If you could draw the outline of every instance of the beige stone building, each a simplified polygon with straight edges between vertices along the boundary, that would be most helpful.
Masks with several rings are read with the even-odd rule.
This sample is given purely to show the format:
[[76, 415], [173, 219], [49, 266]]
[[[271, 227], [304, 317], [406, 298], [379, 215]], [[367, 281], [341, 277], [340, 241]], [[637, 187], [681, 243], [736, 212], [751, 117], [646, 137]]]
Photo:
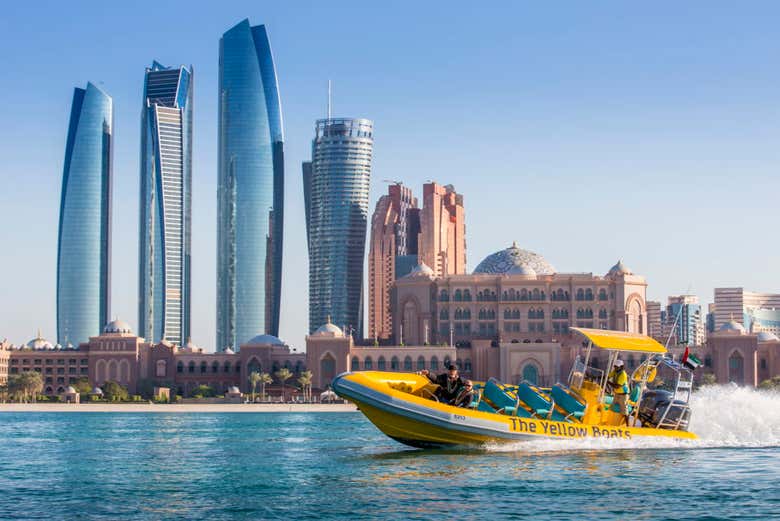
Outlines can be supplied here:
[[432, 182], [423, 185], [423, 204], [420, 216], [420, 235], [418, 249], [418, 263], [428, 265], [438, 277], [456, 274], [462, 274], [466, 272], [465, 212], [463, 204], [463, 195], [456, 193], [452, 185], [443, 186]]

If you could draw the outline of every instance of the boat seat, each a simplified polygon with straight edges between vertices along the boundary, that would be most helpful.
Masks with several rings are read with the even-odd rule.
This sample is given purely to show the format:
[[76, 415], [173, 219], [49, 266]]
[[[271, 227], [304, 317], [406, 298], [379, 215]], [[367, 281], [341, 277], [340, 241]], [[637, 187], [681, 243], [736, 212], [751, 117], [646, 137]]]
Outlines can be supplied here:
[[545, 396], [535, 387], [526, 382], [521, 382], [517, 387], [517, 395], [520, 400], [530, 408], [534, 417], [550, 419], [557, 421], [565, 421], [565, 416], [555, 410], [555, 401]]
[[579, 420], [582, 419], [585, 413], [586, 406], [587, 405], [560, 384], [557, 384], [551, 388], [551, 394], [555, 404], [566, 412], [565, 420], [570, 422], [572, 418]]
[[485, 383], [485, 388], [483, 393], [483, 397], [490, 401], [496, 409], [496, 412], [508, 415], [517, 415], [518, 409], [518, 401], [517, 397], [512, 396], [509, 392], [501, 388], [497, 382], [492, 378]]
[[486, 402], [481, 400], [480, 400], [477, 405], [476, 411], [477, 410], [483, 412], [494, 413], [494, 415], [497, 411]]

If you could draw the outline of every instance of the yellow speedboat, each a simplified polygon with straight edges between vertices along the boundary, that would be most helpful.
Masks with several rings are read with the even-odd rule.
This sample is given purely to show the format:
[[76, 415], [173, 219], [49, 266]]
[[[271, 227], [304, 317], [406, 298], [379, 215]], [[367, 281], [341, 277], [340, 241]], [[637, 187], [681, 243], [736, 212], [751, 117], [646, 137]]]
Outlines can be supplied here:
[[[470, 408], [461, 408], [438, 402], [435, 396], [436, 387], [427, 377], [415, 374], [377, 371], [347, 372], [334, 378], [333, 389], [338, 395], [355, 403], [371, 422], [393, 439], [414, 447], [436, 447], [456, 445], [480, 445], [492, 442], [516, 442], [541, 438], [564, 439], [606, 438], [628, 439], [649, 436], [695, 440], [696, 435], [687, 431], [690, 415], [689, 401], [692, 389], [692, 373], [688, 368], [666, 356], [666, 348], [649, 337], [630, 333], [580, 328], [571, 328], [588, 341], [584, 357], [577, 357], [566, 385], [560, 383], [548, 388], [540, 388], [528, 382], [520, 382], [515, 385], [503, 384], [493, 379], [477, 383], [478, 397]], [[608, 367], [612, 367], [620, 352], [641, 353], [650, 357], [633, 371], [628, 424], [607, 392], [608, 373], [587, 365], [593, 348], [608, 351]], [[664, 387], [654, 388], [653, 382], [662, 383]]]

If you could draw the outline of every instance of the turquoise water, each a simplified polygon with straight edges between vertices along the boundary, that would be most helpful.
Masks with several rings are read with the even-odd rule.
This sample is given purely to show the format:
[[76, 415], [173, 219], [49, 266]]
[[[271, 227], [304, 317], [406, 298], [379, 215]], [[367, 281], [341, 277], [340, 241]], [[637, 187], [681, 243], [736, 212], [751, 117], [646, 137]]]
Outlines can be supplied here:
[[0, 519], [416, 519], [450, 518], [479, 519], [770, 519], [780, 515], [780, 398], [735, 394], [727, 399], [717, 395], [699, 397], [700, 405], [729, 402], [713, 421], [701, 413], [695, 427], [704, 439], [693, 444], [647, 442], [642, 445], [611, 444], [606, 440], [583, 447], [580, 442], [546, 442], [460, 451], [421, 451], [409, 449], [385, 437], [358, 413], [176, 414], [108, 413], [2, 413], [0, 421]]

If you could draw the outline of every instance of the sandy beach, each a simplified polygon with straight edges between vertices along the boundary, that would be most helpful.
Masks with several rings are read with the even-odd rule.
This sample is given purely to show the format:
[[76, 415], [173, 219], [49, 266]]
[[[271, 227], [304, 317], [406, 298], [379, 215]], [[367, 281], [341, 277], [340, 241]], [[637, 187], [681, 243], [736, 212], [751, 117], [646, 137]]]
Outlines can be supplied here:
[[97, 403], [73, 404], [56, 403], [52, 404], [28, 404], [6, 403], [0, 405], [0, 412], [63, 412], [126, 413], [273, 413], [353, 412], [358, 409], [352, 404], [204, 404], [161, 404], [135, 403], [119, 404]]

